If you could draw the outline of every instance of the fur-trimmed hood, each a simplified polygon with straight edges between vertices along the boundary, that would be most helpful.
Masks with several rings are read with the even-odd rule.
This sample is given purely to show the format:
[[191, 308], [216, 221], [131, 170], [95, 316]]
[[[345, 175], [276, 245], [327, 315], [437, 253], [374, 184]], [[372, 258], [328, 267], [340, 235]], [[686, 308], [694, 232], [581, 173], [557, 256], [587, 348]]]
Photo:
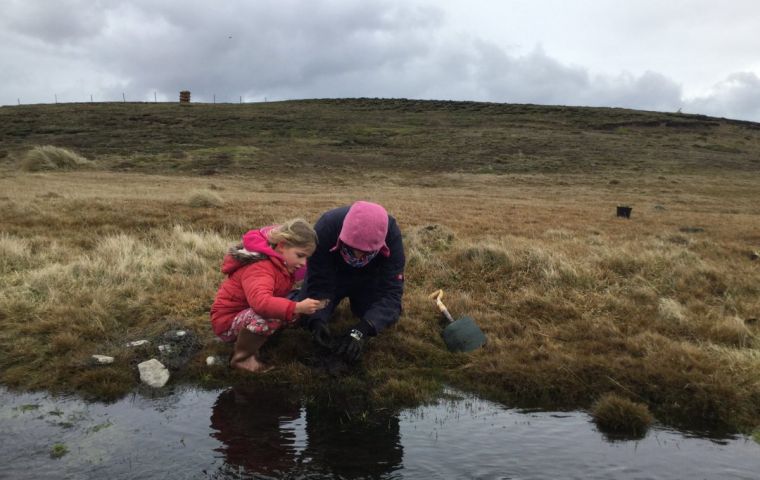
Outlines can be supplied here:
[[[230, 247], [226, 253], [225, 258], [228, 257], [236, 262], [241, 266], [270, 258], [261, 252], [249, 251], [244, 248], [242, 243]], [[223, 272], [227, 274], [232, 272]]]
[[241, 243], [230, 247], [223, 260], [221, 269], [222, 273], [229, 275], [238, 269], [246, 265], [263, 260], [267, 259], [270, 257], [262, 253], [246, 250]]
[[251, 230], [245, 233], [242, 238], [242, 242], [230, 248], [224, 258], [222, 266], [222, 272], [228, 275], [232, 274], [236, 270], [251, 263], [272, 258], [279, 260], [279, 264], [283, 264], [283, 259], [280, 254], [273, 250], [268, 239], [268, 233], [276, 226], [267, 226], [260, 229]]

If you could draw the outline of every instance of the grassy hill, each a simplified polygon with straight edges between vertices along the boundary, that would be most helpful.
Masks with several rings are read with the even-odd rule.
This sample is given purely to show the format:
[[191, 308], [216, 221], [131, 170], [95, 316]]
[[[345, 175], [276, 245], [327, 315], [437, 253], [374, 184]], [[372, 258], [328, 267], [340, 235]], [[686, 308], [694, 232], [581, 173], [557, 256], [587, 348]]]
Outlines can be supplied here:
[[295, 168], [336, 171], [363, 170], [433, 172], [520, 173], [617, 173], [625, 172], [676, 173], [736, 170], [757, 172], [760, 168], [760, 124], [689, 115], [602, 108], [561, 107], [463, 102], [355, 99], [294, 101], [251, 104], [67, 104], [0, 108], [0, 141], [7, 164], [9, 155], [34, 145], [54, 145], [72, 148], [88, 158], [97, 160], [110, 170], [153, 172], [241, 173], [282, 168], [283, 163]]
[[[133, 364], [157, 353], [154, 345], [168, 328], [186, 328], [198, 337], [202, 348], [186, 367], [175, 370], [171, 381], [214, 386], [253, 381], [285, 383], [310, 397], [345, 389], [369, 398], [373, 408], [415, 404], [435, 394], [447, 382], [511, 404], [590, 409], [600, 399], [613, 398], [652, 412], [660, 422], [710, 425], [748, 431], [760, 426], [760, 274], [760, 124], [696, 116], [613, 109], [425, 101], [356, 99], [298, 101], [241, 105], [89, 104], [0, 107], [0, 376], [0, 383], [17, 388], [43, 388], [111, 398], [138, 388]], [[263, 379], [205, 365], [206, 355], [228, 355], [229, 347], [213, 340], [207, 313], [222, 277], [218, 269], [224, 251], [248, 229], [300, 216], [314, 222], [323, 211], [359, 199], [380, 202], [396, 217], [403, 231], [407, 260], [404, 314], [397, 325], [373, 341], [359, 370], [335, 381], [311, 367], [312, 349], [305, 331], [290, 329], [264, 349], [277, 370]], [[438, 287], [446, 290], [444, 301], [455, 316], [470, 314], [489, 337], [486, 347], [468, 355], [448, 353], [441, 339], [440, 316], [427, 296]], [[124, 343], [144, 337], [155, 341], [150, 348], [131, 350]], [[114, 365], [92, 366], [91, 354], [114, 355]], [[630, 220], [615, 217], [616, 206], [623, 203], [634, 207]], [[352, 323], [348, 308], [341, 308], [336, 332]]]

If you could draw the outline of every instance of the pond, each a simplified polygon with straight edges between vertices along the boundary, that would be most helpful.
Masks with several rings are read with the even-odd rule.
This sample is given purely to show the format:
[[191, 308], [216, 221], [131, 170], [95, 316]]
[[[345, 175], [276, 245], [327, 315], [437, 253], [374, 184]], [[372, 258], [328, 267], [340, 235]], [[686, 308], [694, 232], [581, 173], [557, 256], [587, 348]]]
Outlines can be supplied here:
[[0, 478], [18, 479], [73, 478], [174, 478], [181, 479], [294, 478], [309, 479], [332, 478], [426, 479], [470, 478], [477, 479], [548, 479], [567, 478], [590, 479], [680, 479], [685, 478], [756, 479], [760, 470], [760, 446], [746, 435], [708, 436], [655, 426], [642, 438], [634, 440], [611, 439], [598, 431], [585, 412], [519, 411], [450, 389], [437, 403], [412, 409], [393, 415], [382, 412], [350, 419], [344, 411], [311, 402], [288, 401], [278, 390], [249, 388], [208, 391], [186, 388], [156, 399], [136, 394], [111, 404], [90, 403], [74, 398], [32, 393], [16, 394], [0, 388], [0, 456], [3, 465]]

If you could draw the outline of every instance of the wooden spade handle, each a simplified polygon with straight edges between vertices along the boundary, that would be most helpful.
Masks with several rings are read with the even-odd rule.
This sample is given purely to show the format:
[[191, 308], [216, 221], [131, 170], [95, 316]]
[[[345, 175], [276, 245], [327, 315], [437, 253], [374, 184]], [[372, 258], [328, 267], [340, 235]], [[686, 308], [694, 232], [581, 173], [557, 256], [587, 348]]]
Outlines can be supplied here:
[[429, 298], [434, 300], [438, 308], [441, 312], [447, 319], [450, 323], [455, 321], [446, 307], [443, 303], [441, 299], [443, 295], [443, 289], [438, 289], [429, 295]]

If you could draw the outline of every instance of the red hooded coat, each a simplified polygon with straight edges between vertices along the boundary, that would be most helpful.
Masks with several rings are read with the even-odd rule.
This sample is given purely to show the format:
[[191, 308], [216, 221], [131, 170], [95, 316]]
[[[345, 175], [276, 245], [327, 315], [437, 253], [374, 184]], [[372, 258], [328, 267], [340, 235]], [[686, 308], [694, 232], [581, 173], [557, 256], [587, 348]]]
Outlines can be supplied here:
[[210, 312], [212, 327], [216, 335], [220, 335], [228, 331], [235, 316], [246, 308], [251, 308], [259, 315], [265, 318], [276, 318], [288, 323], [294, 320], [296, 303], [283, 297], [290, 292], [295, 281], [295, 276], [289, 273], [281, 256], [271, 248], [266, 235], [273, 226], [247, 232], [244, 236], [245, 249], [240, 246], [232, 248], [224, 258], [221, 271], [229, 276], [219, 288]]

